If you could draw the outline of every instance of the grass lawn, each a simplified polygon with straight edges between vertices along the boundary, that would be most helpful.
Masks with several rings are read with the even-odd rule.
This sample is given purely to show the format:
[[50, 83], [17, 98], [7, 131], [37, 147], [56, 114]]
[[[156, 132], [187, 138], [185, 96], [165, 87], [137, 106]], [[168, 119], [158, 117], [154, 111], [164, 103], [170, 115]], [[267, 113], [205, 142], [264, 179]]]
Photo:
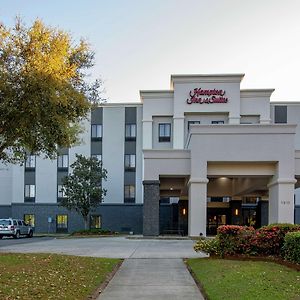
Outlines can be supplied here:
[[254, 261], [243, 261], [220, 259], [189, 259], [187, 263], [200, 283], [210, 300], [217, 300], [222, 299], [231, 300], [235, 299], [248, 300], [253, 300], [257, 299], [262, 300], [277, 300], [300, 299], [300, 272], [278, 264], [270, 262]]
[[85, 299], [94, 292], [101, 283], [105, 281], [106, 277], [120, 261], [119, 259], [94, 258], [49, 254], [16, 254], [6, 253], [0, 255], [0, 300], [20, 299], [24, 300], [29, 299]]

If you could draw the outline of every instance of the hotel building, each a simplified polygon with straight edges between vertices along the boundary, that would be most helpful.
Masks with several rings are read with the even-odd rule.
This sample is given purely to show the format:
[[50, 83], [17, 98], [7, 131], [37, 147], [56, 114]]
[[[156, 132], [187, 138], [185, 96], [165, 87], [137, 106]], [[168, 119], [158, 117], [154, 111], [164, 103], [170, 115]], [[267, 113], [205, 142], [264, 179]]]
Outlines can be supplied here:
[[70, 165], [74, 162], [76, 153], [100, 158], [108, 172], [108, 180], [102, 184], [108, 190], [104, 202], [90, 215], [91, 227], [108, 229], [120, 232], [149, 235], [170, 234], [180, 234], [192, 236], [215, 234], [218, 226], [224, 224], [252, 225], [258, 227], [271, 223], [300, 223], [300, 195], [298, 191], [300, 172], [300, 102], [269, 102], [274, 89], [256, 89], [240, 90], [240, 84], [245, 74], [213, 75], [172, 75], [170, 90], [140, 90], [141, 101], [137, 103], [106, 103], [93, 110], [88, 121], [83, 124], [85, 131], [81, 136], [81, 145], [68, 149], [60, 149], [56, 161], [30, 155], [24, 166], [1, 164], [0, 169], [0, 218], [11, 217], [24, 219], [33, 223], [37, 232], [70, 232], [83, 228], [83, 222], [80, 216], [59, 206], [59, 202], [64, 196], [62, 180], [70, 171]]

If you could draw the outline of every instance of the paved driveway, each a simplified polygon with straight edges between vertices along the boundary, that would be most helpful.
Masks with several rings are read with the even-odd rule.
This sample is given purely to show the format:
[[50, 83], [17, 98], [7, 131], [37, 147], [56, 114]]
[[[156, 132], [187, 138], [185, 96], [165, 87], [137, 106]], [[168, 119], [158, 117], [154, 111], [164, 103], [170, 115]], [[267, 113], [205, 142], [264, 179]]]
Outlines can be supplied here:
[[20, 237], [19, 239], [15, 239], [10, 237], [3, 237], [3, 239], [0, 239], [0, 248], [14, 245], [23, 244], [27, 244], [44, 241], [51, 240], [54, 238], [52, 237], [32, 237], [34, 238]]
[[120, 258], [178, 258], [201, 257], [205, 255], [201, 253], [196, 253], [193, 249], [194, 242], [190, 240], [165, 240], [143, 239], [128, 239], [124, 237], [108, 237], [106, 238], [88, 238], [66, 239], [57, 239], [41, 240], [33, 243], [19, 244], [5, 246], [1, 245], [0, 252], [42, 253], [55, 253], [85, 256], [99, 257]]

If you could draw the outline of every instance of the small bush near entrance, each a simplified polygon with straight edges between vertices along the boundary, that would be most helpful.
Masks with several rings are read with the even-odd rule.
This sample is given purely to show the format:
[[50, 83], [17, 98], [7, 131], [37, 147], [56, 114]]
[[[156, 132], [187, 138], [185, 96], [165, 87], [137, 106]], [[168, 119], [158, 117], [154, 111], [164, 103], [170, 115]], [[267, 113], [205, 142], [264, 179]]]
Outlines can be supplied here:
[[282, 249], [284, 254], [284, 258], [289, 261], [300, 264], [300, 232], [289, 232], [291, 233], [287, 233], [284, 240], [284, 245]]
[[76, 231], [71, 234], [73, 236], [77, 236], [94, 235], [114, 235], [119, 233], [111, 231], [110, 230], [102, 229], [90, 229], [88, 230], [82, 230]]
[[245, 254], [250, 255], [273, 255], [277, 256], [282, 255], [282, 248], [284, 244], [286, 234], [289, 232], [300, 232], [300, 225], [288, 224], [271, 224], [273, 225], [265, 226], [257, 230], [252, 227], [229, 225], [221, 226], [218, 228], [217, 235], [214, 242], [208, 241], [198, 241], [194, 247], [196, 251], [203, 251], [213, 255], [219, 255], [223, 257], [227, 255]]
[[201, 239], [197, 241], [196, 245], [194, 247], [195, 251], [203, 251], [212, 255], [220, 255], [220, 249], [219, 242], [217, 239], [213, 238], [201, 238]]

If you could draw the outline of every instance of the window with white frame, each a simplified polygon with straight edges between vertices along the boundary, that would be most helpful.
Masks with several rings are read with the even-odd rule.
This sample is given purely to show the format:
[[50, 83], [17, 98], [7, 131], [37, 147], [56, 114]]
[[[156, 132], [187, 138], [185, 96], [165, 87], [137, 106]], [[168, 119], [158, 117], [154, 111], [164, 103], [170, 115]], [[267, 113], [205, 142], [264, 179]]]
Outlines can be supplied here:
[[31, 169], [35, 168], [36, 162], [36, 156], [34, 155], [28, 155], [26, 158], [25, 164], [25, 168], [33, 168]]
[[65, 189], [63, 185], [58, 185], [57, 193], [58, 191], [57, 197], [60, 198], [64, 198], [66, 197], [65, 193]]
[[159, 126], [159, 142], [170, 142], [171, 140], [171, 123], [160, 123]]
[[25, 198], [35, 198], [35, 185], [30, 185], [26, 184], [25, 187]]
[[102, 137], [102, 125], [100, 124], [92, 124], [91, 127], [91, 135], [92, 139], [101, 139]]
[[68, 168], [68, 154], [62, 154], [64, 155], [59, 155], [57, 158], [57, 160], [58, 168], [61, 169], [63, 168], [64, 169]]
[[130, 170], [135, 169], [136, 163], [136, 155], [134, 154], [125, 154], [125, 168], [126, 170]]
[[135, 140], [136, 138], [136, 124], [126, 124], [125, 127], [125, 139], [128, 140]]
[[135, 201], [135, 186], [133, 185], [125, 185], [124, 188], [124, 202], [127, 203], [134, 203]]

